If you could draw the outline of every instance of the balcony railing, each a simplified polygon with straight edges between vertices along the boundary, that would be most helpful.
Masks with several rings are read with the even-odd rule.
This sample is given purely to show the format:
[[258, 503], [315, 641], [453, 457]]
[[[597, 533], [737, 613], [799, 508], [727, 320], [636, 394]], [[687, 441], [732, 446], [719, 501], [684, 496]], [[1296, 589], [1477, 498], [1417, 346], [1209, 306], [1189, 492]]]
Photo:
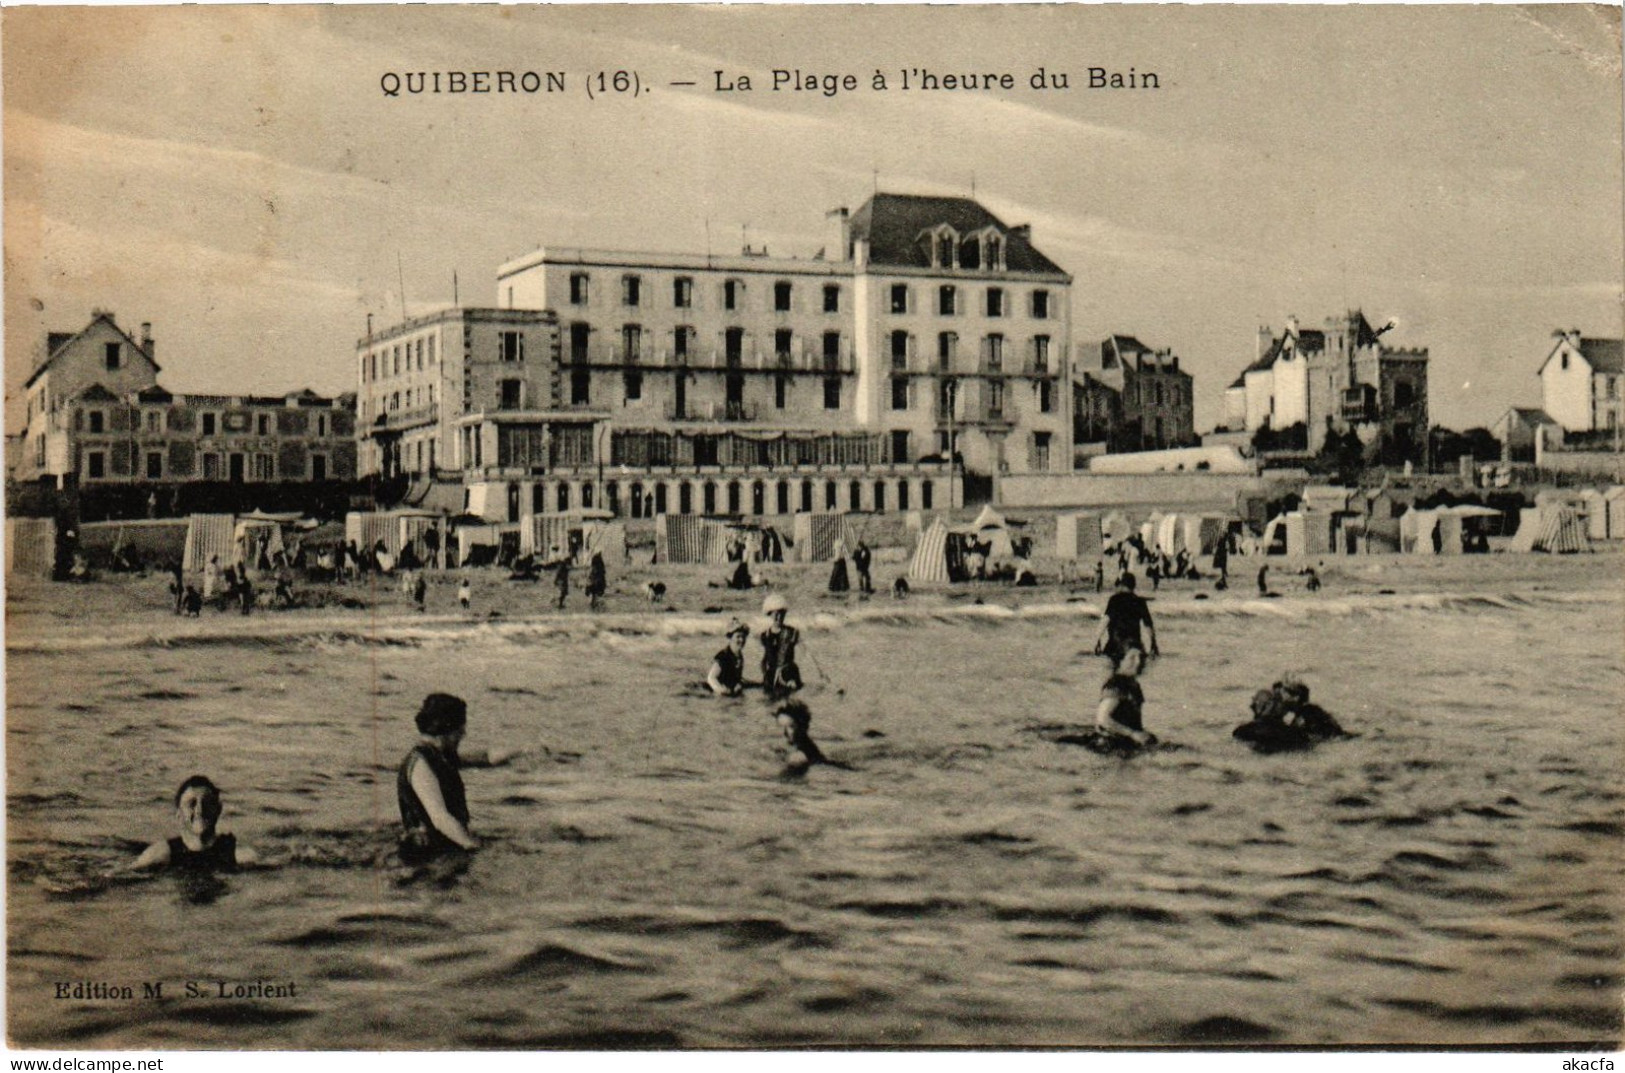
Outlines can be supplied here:
[[408, 409], [391, 411], [381, 414], [372, 422], [371, 427], [375, 430], [400, 430], [433, 423], [438, 419], [438, 403]]
[[748, 422], [757, 420], [758, 409], [753, 405], [744, 403], [712, 402], [687, 403], [680, 409], [673, 403], [668, 403], [663, 410], [666, 420], [706, 422]]
[[577, 367], [669, 369], [678, 368], [706, 371], [852, 373], [855, 368], [850, 348], [842, 345], [833, 369], [827, 368], [825, 355], [821, 347], [796, 345], [787, 351], [747, 346], [731, 357], [725, 348], [690, 346], [686, 353], [678, 353], [674, 347], [645, 345], [629, 351], [621, 342], [593, 344], [583, 349], [566, 349], [563, 355], [564, 365]]

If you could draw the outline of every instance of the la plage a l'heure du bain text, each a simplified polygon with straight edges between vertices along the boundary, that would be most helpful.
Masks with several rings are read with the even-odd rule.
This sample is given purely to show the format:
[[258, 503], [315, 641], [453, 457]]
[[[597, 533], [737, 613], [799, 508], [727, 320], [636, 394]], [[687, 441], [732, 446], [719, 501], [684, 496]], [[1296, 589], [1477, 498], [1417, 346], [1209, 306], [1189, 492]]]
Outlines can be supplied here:
[[651, 78], [637, 69], [603, 70], [577, 74], [561, 70], [471, 69], [428, 71], [386, 71], [379, 77], [379, 90], [388, 98], [447, 95], [546, 97], [578, 92], [593, 100], [605, 97], [641, 97], [658, 88], [721, 93], [775, 92], [829, 98], [858, 93], [972, 93], [1065, 92], [1075, 90], [1156, 90], [1162, 88], [1160, 74], [1131, 66], [1116, 68], [1097, 66], [1068, 69], [1040, 66], [1024, 71], [949, 71], [925, 67], [875, 68], [872, 74], [812, 71], [794, 67], [751, 72], [714, 69], [704, 78], [670, 79]]

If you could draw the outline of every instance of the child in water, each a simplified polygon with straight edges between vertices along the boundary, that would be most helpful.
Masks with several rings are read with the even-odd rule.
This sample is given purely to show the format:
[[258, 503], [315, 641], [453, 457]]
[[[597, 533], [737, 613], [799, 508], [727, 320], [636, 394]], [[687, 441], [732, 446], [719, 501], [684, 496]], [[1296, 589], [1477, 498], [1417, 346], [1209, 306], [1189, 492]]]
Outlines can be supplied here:
[[798, 700], [788, 700], [776, 707], [774, 711], [774, 718], [779, 725], [787, 743], [786, 758], [786, 770], [793, 773], [804, 773], [811, 765], [829, 763], [817, 745], [810, 737], [810, 712], [806, 705]]
[[253, 864], [257, 858], [251, 849], [238, 844], [234, 835], [218, 832], [217, 825], [223, 810], [220, 791], [209, 778], [195, 774], [184, 781], [173, 796], [180, 829], [180, 836], [152, 843], [129, 867], [141, 870], [156, 870], [167, 868], [192, 872], [234, 871], [240, 864]]

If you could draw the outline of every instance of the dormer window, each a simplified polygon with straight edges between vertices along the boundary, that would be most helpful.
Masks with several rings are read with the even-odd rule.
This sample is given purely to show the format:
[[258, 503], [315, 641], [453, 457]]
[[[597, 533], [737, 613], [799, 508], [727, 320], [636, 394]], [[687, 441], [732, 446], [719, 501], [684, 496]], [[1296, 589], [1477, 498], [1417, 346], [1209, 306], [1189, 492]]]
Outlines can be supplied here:
[[939, 267], [951, 268], [955, 266], [956, 260], [956, 252], [954, 239], [951, 232], [945, 232], [938, 235], [936, 242], [936, 253], [935, 264]]
[[116, 371], [120, 369], [122, 364], [121, 347], [120, 342], [107, 342], [105, 346], [105, 368], [109, 371]]
[[984, 260], [987, 268], [997, 270], [1004, 270], [1004, 246], [1001, 235], [989, 234], [984, 241], [985, 256]]

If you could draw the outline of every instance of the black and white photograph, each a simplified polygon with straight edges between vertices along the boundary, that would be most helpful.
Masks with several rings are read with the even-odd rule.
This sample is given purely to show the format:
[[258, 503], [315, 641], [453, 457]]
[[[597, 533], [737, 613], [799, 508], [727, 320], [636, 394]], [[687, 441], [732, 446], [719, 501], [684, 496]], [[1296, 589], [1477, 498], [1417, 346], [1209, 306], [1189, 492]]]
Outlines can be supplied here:
[[342, 1052], [526, 1051], [1539, 1051], [1542, 1071], [1625, 1046], [1625, 199], [1620, 5], [8, 5], [0, 15], [4, 153], [6, 1046], [15, 1052]]

